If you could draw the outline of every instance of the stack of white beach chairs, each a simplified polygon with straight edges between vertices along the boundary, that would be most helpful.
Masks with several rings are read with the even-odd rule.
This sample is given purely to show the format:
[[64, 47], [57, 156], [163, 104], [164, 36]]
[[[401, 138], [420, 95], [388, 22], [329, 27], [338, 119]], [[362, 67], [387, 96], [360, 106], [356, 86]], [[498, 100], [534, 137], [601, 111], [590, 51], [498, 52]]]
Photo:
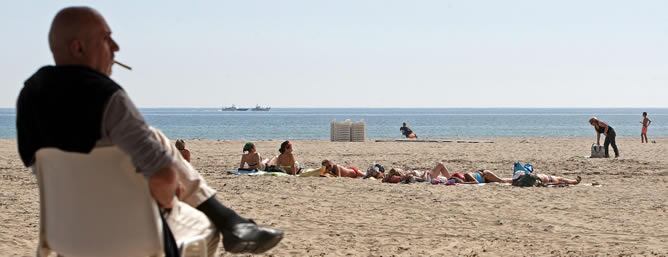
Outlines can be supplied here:
[[363, 120], [356, 122], [352, 122], [351, 120], [347, 120], [339, 122], [333, 120], [330, 124], [330, 140], [334, 142], [364, 142], [366, 139], [366, 128], [365, 123]]

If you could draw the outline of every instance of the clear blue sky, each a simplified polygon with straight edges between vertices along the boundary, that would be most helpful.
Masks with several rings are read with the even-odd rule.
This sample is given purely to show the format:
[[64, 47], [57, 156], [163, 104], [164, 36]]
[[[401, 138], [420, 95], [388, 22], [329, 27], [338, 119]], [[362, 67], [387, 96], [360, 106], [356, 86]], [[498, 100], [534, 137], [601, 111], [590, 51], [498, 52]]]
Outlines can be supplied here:
[[106, 18], [121, 49], [116, 58], [134, 67], [132, 72], [115, 67], [112, 78], [121, 84], [139, 107], [216, 107], [233, 104], [247, 106], [258, 104], [280, 107], [668, 107], [668, 1], [571, 1], [495, 1], [387, 1], [342, 0], [332, 1], [132, 1], [3, 1], [0, 5], [0, 27], [2, 55], [0, 59], [0, 107], [12, 107], [24, 80], [42, 65], [52, 64], [46, 36], [51, 19], [59, 9], [72, 5], [87, 5], [98, 9]]

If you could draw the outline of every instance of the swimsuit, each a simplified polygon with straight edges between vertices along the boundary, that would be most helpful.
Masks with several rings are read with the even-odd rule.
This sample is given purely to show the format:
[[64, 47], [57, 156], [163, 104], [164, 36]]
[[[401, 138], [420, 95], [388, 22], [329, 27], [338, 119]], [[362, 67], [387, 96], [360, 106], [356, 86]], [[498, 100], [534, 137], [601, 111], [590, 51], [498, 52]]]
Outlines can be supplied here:
[[350, 169], [352, 169], [356, 174], [356, 176], [361, 176], [365, 175], [361, 172], [355, 167], [350, 167]]
[[485, 183], [485, 181], [480, 172], [476, 172], [472, 173], [474, 178], [475, 178], [478, 183]]
[[465, 180], [465, 178], [464, 174], [460, 172], [457, 172], [453, 174], [452, 175], [451, 177], [457, 178], [463, 181]]
[[556, 178], [554, 176], [542, 174], [540, 174], [538, 175], [541, 180], [545, 179], [548, 181], [544, 184], [554, 184], [556, 182]]

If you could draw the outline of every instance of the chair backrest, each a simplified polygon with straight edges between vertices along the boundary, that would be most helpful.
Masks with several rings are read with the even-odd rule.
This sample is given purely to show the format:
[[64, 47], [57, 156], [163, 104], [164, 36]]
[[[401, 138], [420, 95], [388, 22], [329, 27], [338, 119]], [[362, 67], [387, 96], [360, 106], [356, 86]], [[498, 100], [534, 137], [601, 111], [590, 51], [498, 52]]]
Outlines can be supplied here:
[[52, 148], [40, 149], [36, 154], [36, 160], [34, 168], [38, 181], [40, 192], [40, 216], [41, 220], [40, 237], [40, 245], [65, 256], [155, 256], [162, 255], [162, 233], [159, 212], [155, 201], [151, 198], [146, 179], [134, 167], [129, 156], [116, 147], [102, 147], [94, 149], [90, 154], [71, 153]]

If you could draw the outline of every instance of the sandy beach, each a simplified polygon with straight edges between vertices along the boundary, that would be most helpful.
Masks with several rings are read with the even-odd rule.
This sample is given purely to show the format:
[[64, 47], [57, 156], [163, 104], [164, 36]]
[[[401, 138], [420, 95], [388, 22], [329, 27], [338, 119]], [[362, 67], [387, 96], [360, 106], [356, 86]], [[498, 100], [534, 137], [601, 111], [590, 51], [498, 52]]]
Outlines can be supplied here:
[[[187, 140], [193, 159], [193, 164], [219, 193], [218, 198], [236, 210], [260, 223], [285, 229], [286, 237], [276, 248], [268, 252], [266, 256], [610, 256], [668, 256], [668, 139], [659, 138], [655, 144], [640, 144], [639, 138], [618, 138], [622, 157], [618, 159], [586, 159], [593, 138], [484, 138], [494, 143], [406, 143], [388, 142], [338, 143], [323, 141], [294, 141], [296, 159], [309, 167], [318, 167], [323, 158], [364, 169], [374, 161], [389, 167], [416, 169], [429, 169], [442, 160], [451, 171], [467, 171], [480, 168], [489, 169], [505, 177], [511, 176], [513, 161], [532, 162], [537, 172], [569, 177], [581, 176], [584, 184], [562, 188], [518, 188], [500, 184], [451, 186], [418, 184], [386, 184], [371, 180], [340, 178], [266, 177], [228, 176], [224, 171], [237, 167], [243, 141]], [[22, 164], [18, 157], [15, 140], [0, 140], [0, 256], [34, 256], [38, 238], [39, 218], [38, 191], [35, 178]], [[258, 151], [264, 158], [276, 154], [280, 141], [256, 142]], [[594, 181], [602, 186], [590, 186]]]

